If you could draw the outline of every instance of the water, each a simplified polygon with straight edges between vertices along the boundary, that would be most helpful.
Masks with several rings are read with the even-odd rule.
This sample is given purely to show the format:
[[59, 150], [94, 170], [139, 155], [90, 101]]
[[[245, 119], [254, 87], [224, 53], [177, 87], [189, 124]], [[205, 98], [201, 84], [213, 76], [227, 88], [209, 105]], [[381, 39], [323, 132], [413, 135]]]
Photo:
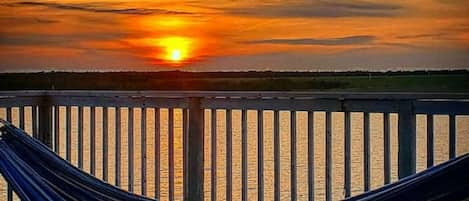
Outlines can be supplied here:
[[[343, 181], [344, 165], [344, 113], [332, 113], [332, 157], [333, 173], [332, 190], [333, 200], [338, 200], [344, 197]], [[371, 184], [372, 190], [384, 184], [383, 165], [383, 114], [373, 113], [370, 115], [371, 155]], [[323, 201], [325, 193], [325, 112], [315, 112], [314, 130], [315, 184], [315, 198]], [[363, 113], [352, 113], [352, 151], [351, 155], [352, 175], [352, 195], [360, 194], [363, 190]], [[297, 112], [297, 186], [298, 200], [307, 200], [307, 112]], [[273, 111], [264, 111], [264, 192], [265, 200], [273, 200], [274, 190], [273, 133]], [[281, 200], [289, 200], [290, 194], [290, 111], [280, 111], [281, 163]], [[248, 200], [257, 200], [257, 112], [249, 110], [247, 114], [248, 122]], [[217, 200], [225, 200], [225, 157], [226, 153], [225, 110], [217, 110]], [[233, 110], [233, 185], [233, 200], [241, 200], [241, 110]], [[174, 113], [175, 199], [182, 200], [183, 183], [182, 170], [182, 109], [175, 109]], [[161, 154], [161, 183], [160, 196], [161, 200], [167, 200], [168, 192], [168, 141], [167, 137], [168, 127], [168, 109], [161, 109]], [[449, 137], [448, 116], [437, 114], [434, 118], [435, 126], [435, 165], [448, 159], [448, 145]], [[155, 196], [154, 183], [154, 109], [149, 108], [147, 112], [147, 195], [151, 197]], [[141, 110], [137, 108], [134, 112], [134, 158], [134, 189], [135, 193], [141, 193], [140, 179], [141, 149], [140, 120]], [[127, 190], [128, 182], [127, 113], [129, 109], [122, 109], [121, 145], [121, 187]], [[417, 115], [417, 171], [425, 170], [426, 165], [426, 115]], [[108, 111], [109, 121], [108, 170], [109, 182], [114, 185], [115, 177], [115, 109], [111, 108]], [[457, 116], [456, 120], [457, 132], [457, 155], [469, 152], [469, 116]], [[210, 200], [210, 114], [210, 110], [205, 110], [205, 194], [206, 200]], [[96, 161], [96, 176], [102, 179], [102, 108], [97, 107], [96, 112]], [[392, 181], [397, 180], [397, 114], [391, 114], [391, 165]], [[90, 146], [89, 121], [90, 108], [84, 107], [84, 170], [90, 173]], [[77, 107], [72, 107], [72, 164], [77, 165], [78, 154], [77, 149]], [[65, 107], [60, 107], [60, 149], [59, 154], [65, 158]], [[25, 113], [26, 131], [31, 134], [31, 108], [26, 108]], [[0, 181], [0, 196], [6, 196], [6, 188], [5, 181]], [[18, 108], [13, 108], [12, 115], [14, 124], [18, 124]], [[5, 109], [0, 109], [0, 117], [5, 118]]]

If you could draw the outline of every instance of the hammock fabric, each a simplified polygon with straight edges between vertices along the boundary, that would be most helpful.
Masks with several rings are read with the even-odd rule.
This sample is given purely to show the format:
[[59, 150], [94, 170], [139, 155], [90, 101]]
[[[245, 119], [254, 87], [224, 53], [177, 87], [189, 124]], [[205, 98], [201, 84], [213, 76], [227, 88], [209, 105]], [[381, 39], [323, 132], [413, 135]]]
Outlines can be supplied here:
[[365, 193], [357, 196], [346, 199], [345, 201], [421, 201], [469, 201], [469, 154], [466, 154], [450, 160], [441, 164], [400, 180], [399, 181]]
[[27, 135], [24, 131], [13, 126], [4, 120], [0, 120], [4, 126], [0, 128], [1, 133], [0, 146], [0, 171], [3, 176], [11, 186], [21, 200], [26, 201], [93, 201], [151, 201], [153, 200], [141, 196], [129, 193], [102, 181], [75, 167], [71, 164], [60, 157], [39, 141]]

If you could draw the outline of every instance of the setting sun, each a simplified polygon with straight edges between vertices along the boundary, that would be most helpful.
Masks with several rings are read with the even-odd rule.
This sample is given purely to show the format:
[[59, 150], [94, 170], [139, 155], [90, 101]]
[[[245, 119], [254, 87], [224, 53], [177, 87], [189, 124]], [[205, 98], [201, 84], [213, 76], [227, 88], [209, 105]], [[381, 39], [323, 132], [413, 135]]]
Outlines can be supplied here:
[[171, 60], [176, 61], [180, 61], [181, 59], [181, 51], [177, 49], [176, 49], [172, 51]]
[[166, 37], [168, 38], [163, 38], [159, 41], [159, 45], [164, 49], [164, 55], [162, 55], [162, 59], [167, 61], [169, 62], [178, 63], [183, 61], [187, 59], [191, 56], [190, 53], [192, 42], [189, 38], [181, 37]]

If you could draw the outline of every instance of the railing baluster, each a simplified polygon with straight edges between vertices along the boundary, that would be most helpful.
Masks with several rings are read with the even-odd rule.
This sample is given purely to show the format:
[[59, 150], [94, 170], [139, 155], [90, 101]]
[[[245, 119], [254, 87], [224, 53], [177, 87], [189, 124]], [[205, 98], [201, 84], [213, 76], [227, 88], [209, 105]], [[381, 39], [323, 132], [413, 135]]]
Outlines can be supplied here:
[[274, 195], [274, 200], [276, 201], [280, 201], [280, 136], [279, 129], [280, 131], [279, 111], [275, 109], [274, 114]]
[[217, 147], [216, 149], [217, 141], [217, 114], [216, 109], [212, 109], [211, 112], [211, 199], [212, 201], [216, 201], [217, 193], [217, 170], [216, 172], [217, 164], [217, 159], [216, 161], [217, 155]]
[[346, 198], [351, 196], [351, 112], [345, 112], [344, 122], [345, 126], [344, 139], [344, 152], [345, 150], [344, 157], [344, 180], [345, 178], [344, 184], [345, 196]]
[[399, 179], [403, 178], [410, 175], [414, 174], [416, 170], [416, 119], [414, 111], [413, 104], [411, 101], [400, 101], [399, 104], [398, 129], [398, 168], [398, 175]]
[[[96, 163], [96, 133], [95, 124], [96, 126], [95, 119], [96, 121], [95, 112], [95, 107], [91, 105], [90, 110], [90, 171], [92, 175], [95, 175]], [[104, 147], [107, 147], [108, 145], [104, 143], [104, 137], [103, 139], [103, 161], [108, 159], [106, 158], [108, 157], [104, 157]], [[103, 119], [103, 136], [104, 134], [104, 117]], [[105, 179], [103, 174], [103, 180], [107, 182], [107, 178]], [[105, 108], [103, 106], [103, 115], [104, 113]], [[104, 171], [104, 165], [103, 167], [103, 173]]]
[[129, 106], [128, 111], [128, 160], [128, 189], [129, 193], [134, 191], [133, 187], [134, 179], [134, 174], [133, 176], [134, 170], [134, 137], [133, 133], [134, 129], [133, 127], [134, 121], [134, 117], [133, 112], [134, 114], [134, 108]]
[[188, 109], [184, 108], [183, 111], [183, 156], [183, 188], [184, 192], [183, 195], [187, 195], [188, 191], [188, 186], [187, 188], [188, 182], [188, 176], [189, 172], [187, 160], [188, 160], [188, 135]]
[[390, 118], [390, 113], [385, 113], [383, 114], [384, 134], [384, 141], [383, 139], [384, 145], [384, 183], [388, 185], [391, 181], [391, 147], [390, 128], [390, 123], [391, 125]]
[[242, 199], [243, 201], [247, 201], [248, 199], [248, 174], [247, 170], [248, 166], [247, 161], [247, 117], [247, 112], [244, 108], [242, 111], [241, 126], [242, 124]]
[[[60, 153], [60, 114], [60, 110], [58, 105], [57, 104], [54, 108], [54, 145], [54, 149], [56, 153]], [[21, 126], [23, 123], [23, 129], [24, 127], [24, 113], [23, 115], [21, 114], [25, 112], [23, 111], [25, 110], [20, 110], [20, 124]], [[22, 120], [23, 122], [22, 124], [21, 122]]]
[[328, 201], [332, 200], [332, 130], [331, 126], [332, 122], [332, 116], [331, 112], [326, 112], [326, 131], [325, 135], [326, 157], [326, 182], [325, 180], [326, 186], [326, 195], [325, 197], [326, 201]]
[[146, 117], [147, 109], [144, 107], [142, 107], [141, 110], [141, 193], [142, 195], [146, 195], [146, 187], [147, 181], [146, 176], [146, 166], [147, 156], [146, 151], [147, 153], [146, 146], [146, 139], [147, 135], [146, 128]]
[[25, 111], [24, 110], [24, 106], [20, 106], [19, 109], [19, 127], [24, 130], [25, 128], [25, 120], [24, 115]]
[[429, 168], [433, 166], [434, 162], [434, 129], [433, 118], [433, 114], [427, 114], [427, 168]]
[[160, 194], [160, 112], [159, 108], [155, 108], [154, 120], [155, 128], [154, 139], [155, 161], [155, 187], [155, 198], [159, 200]]
[[[102, 173], [103, 179], [104, 181], [108, 181], [108, 148], [109, 144], [108, 139], [108, 131], [109, 133], [108, 124], [108, 108], [106, 107], [102, 107], [102, 142], [103, 146], [102, 159]], [[93, 134], [94, 138], [96, 138], [95, 135], [96, 134]], [[91, 155], [95, 155], [94, 153]], [[92, 132], [95, 133], [95, 131]]]
[[78, 109], [78, 167], [81, 169], [83, 169], [83, 119], [84, 121], [83, 114], [84, 106], [79, 106]]
[[11, 107], [7, 107], [6, 110], [6, 120], [11, 123], [12, 123], [12, 108]]
[[451, 159], [456, 157], [456, 117], [454, 114], [450, 114], [449, 117], [449, 158]]
[[[7, 199], [8, 201], [12, 201], [13, 199], [13, 192], [12, 187], [8, 182], [7, 189]], [[12, 123], [12, 111], [11, 107], [7, 107], [6, 110], [6, 120], [11, 123]]]
[[186, 196], [184, 196], [186, 200], [197, 201], [202, 201], [204, 198], [204, 132], [204, 111], [201, 107], [201, 98], [189, 98], [189, 107], [190, 111], [189, 115], [189, 132], [188, 147], [189, 151], [188, 162], [188, 168], [192, 171], [188, 178], [188, 192]]
[[314, 199], [314, 112], [312, 111], [308, 111], [308, 162], [308, 199], [309, 201], [313, 201]]
[[34, 138], [38, 139], [38, 113], [37, 109], [38, 110], [37, 106], [33, 105], [32, 108], [32, 134]]
[[263, 122], [263, 110], [258, 110], [257, 112], [258, 116], [257, 118], [258, 122], [257, 126], [258, 130], [258, 146], [258, 196], [258, 201], [263, 201], [264, 199], [264, 146], [263, 139], [264, 141], [263, 127], [264, 123]]
[[169, 189], [169, 193], [168, 191], [169, 197], [169, 201], [173, 201], [174, 199], [174, 109], [172, 108], [168, 108], [168, 167], [169, 176], [168, 174]]
[[39, 128], [37, 136], [40, 141], [47, 146], [47, 147], [52, 148], [53, 144], [52, 143], [52, 135], [53, 137], [52, 128], [52, 124], [53, 118], [52, 107], [50, 100], [51, 99], [47, 96], [41, 98], [41, 101], [39, 106], [38, 107], [38, 128]]
[[370, 139], [370, 128], [369, 115], [371, 115], [367, 112], [365, 112], [363, 121], [364, 123], [364, 135], [363, 139], [364, 153], [363, 157], [364, 163], [364, 190], [365, 192], [369, 191], [370, 187]]
[[71, 162], [71, 106], [66, 106], [66, 160], [70, 162]]
[[290, 169], [291, 167], [291, 199], [292, 201], [296, 201], [297, 199], [297, 181], [296, 162], [296, 115], [296, 111], [291, 111], [291, 115], [290, 120], [291, 120], [290, 124], [291, 134], [290, 132], [291, 138], [291, 145], [290, 143], [291, 149], [291, 161], [290, 159], [291, 164]]
[[232, 199], [232, 113], [231, 109], [227, 109], [226, 112], [226, 199], [227, 201], [231, 201]]
[[115, 184], [116, 186], [120, 186], [121, 176], [121, 165], [120, 161], [121, 155], [121, 109], [120, 107], [116, 107], [115, 110], [115, 161], [116, 165], [115, 170]]

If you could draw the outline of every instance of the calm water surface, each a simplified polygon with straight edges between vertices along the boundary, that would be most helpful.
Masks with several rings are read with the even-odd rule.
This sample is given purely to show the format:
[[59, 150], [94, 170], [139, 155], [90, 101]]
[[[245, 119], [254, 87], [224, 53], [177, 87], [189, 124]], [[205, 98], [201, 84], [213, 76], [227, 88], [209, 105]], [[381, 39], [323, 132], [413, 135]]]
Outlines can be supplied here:
[[[343, 181], [344, 165], [344, 113], [332, 113], [333, 171], [333, 200], [338, 200], [344, 197]], [[315, 112], [314, 130], [315, 184], [315, 198], [323, 201], [325, 193], [325, 112]], [[356, 195], [363, 191], [363, 113], [352, 113], [352, 151], [351, 155], [352, 171], [352, 194]], [[376, 188], [384, 184], [383, 167], [383, 114], [373, 113], [370, 115], [371, 125], [371, 188]], [[298, 200], [307, 200], [307, 112], [297, 112], [297, 164]], [[280, 111], [281, 161], [281, 200], [290, 200], [290, 111]], [[265, 200], [273, 200], [274, 190], [273, 133], [273, 111], [264, 111], [264, 154]], [[249, 200], [257, 200], [257, 112], [249, 109], [248, 114], [248, 196]], [[217, 200], [225, 200], [225, 144], [226, 140], [225, 123], [225, 110], [217, 110]], [[241, 110], [233, 110], [233, 200], [241, 200]], [[175, 109], [174, 113], [175, 195], [175, 200], [182, 200], [183, 183], [182, 170], [182, 109]], [[168, 192], [168, 141], [167, 137], [168, 125], [168, 109], [161, 109], [161, 119], [160, 123], [161, 135], [161, 191], [161, 200], [167, 200]], [[155, 128], [154, 115], [155, 109], [147, 109], [147, 195], [153, 198], [155, 193], [154, 184], [154, 132]], [[444, 115], [438, 115], [434, 117], [435, 141], [435, 164], [440, 163], [448, 159], [448, 144], [449, 138], [448, 117]], [[141, 193], [140, 178], [141, 150], [140, 119], [141, 109], [134, 109], [134, 151], [135, 155], [134, 170], [134, 188], [136, 193]], [[417, 115], [417, 171], [424, 170], [426, 165], [426, 115]], [[128, 160], [127, 133], [128, 109], [123, 108], [121, 112], [122, 126], [121, 187], [127, 190], [128, 182]], [[114, 184], [115, 178], [115, 109], [111, 108], [107, 111], [109, 118], [108, 172], [110, 184]], [[469, 116], [458, 116], [456, 120], [457, 132], [457, 155], [469, 152]], [[205, 194], [206, 200], [210, 200], [210, 127], [210, 110], [205, 111]], [[97, 144], [96, 148], [96, 176], [102, 179], [102, 108], [97, 107], [96, 112], [96, 140]], [[391, 138], [392, 180], [397, 180], [397, 114], [391, 114]], [[84, 107], [84, 170], [90, 172], [90, 146], [89, 123], [90, 108]], [[77, 107], [72, 107], [72, 163], [77, 166]], [[65, 158], [65, 107], [60, 107], [60, 143], [59, 154]], [[31, 134], [31, 108], [26, 108], [25, 113], [26, 131]], [[5, 180], [1, 179], [0, 184], [0, 195], [3, 199], [6, 194]], [[13, 122], [18, 125], [18, 108], [13, 108]], [[5, 109], [0, 109], [0, 117], [5, 118]]]

